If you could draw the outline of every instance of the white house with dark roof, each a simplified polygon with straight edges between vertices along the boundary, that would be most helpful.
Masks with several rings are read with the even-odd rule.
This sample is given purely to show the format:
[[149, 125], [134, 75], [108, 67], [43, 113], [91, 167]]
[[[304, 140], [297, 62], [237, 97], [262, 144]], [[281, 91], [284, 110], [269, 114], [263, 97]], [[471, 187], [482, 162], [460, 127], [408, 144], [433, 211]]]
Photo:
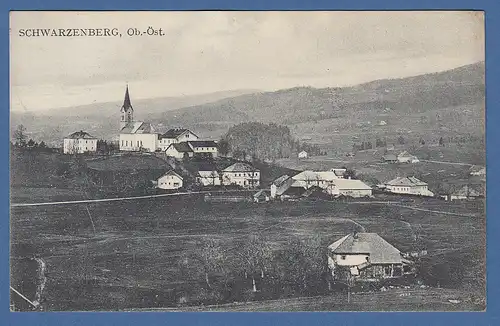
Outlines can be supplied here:
[[398, 278], [408, 273], [412, 273], [412, 262], [404, 259], [400, 251], [376, 233], [351, 233], [341, 238], [328, 246], [328, 266], [334, 280], [375, 281], [391, 278]]
[[405, 194], [425, 196], [430, 196], [430, 197], [434, 196], [434, 193], [428, 190], [428, 184], [412, 176], [408, 177], [398, 177], [384, 184], [385, 190], [392, 193], [401, 194]]
[[134, 110], [131, 104], [128, 87], [127, 85], [124, 102], [120, 110], [121, 115], [120, 120], [119, 147], [120, 151], [142, 151], [155, 152], [158, 147], [158, 136], [150, 122], [134, 121]]
[[190, 141], [194, 141], [199, 139], [199, 137], [191, 131], [187, 129], [183, 128], [173, 128], [164, 133], [159, 136], [159, 146], [164, 152], [172, 143], [178, 143]]
[[193, 141], [189, 141], [187, 142], [193, 151], [195, 155], [198, 154], [207, 154], [212, 156], [213, 157], [217, 157], [218, 155], [218, 149], [217, 144], [215, 141], [209, 140], [195, 140]]
[[226, 168], [222, 171], [222, 185], [238, 185], [245, 188], [257, 188], [260, 184], [260, 171], [249, 164], [245, 163], [238, 162], [231, 165]]
[[172, 170], [170, 170], [157, 179], [156, 186], [157, 188], [162, 189], [169, 190], [182, 188], [183, 186], [183, 179], [179, 174]]
[[404, 151], [397, 155], [397, 161], [400, 163], [416, 163], [420, 162], [416, 156], [410, 154], [406, 151]]
[[165, 151], [165, 154], [170, 157], [173, 157], [177, 159], [183, 159], [187, 157], [193, 157], [194, 153], [193, 149], [189, 146], [187, 142], [182, 142], [180, 143], [173, 143], [169, 145]]
[[75, 132], [64, 138], [63, 143], [63, 154], [73, 154], [89, 152], [96, 152], [97, 148], [97, 138], [84, 131]]

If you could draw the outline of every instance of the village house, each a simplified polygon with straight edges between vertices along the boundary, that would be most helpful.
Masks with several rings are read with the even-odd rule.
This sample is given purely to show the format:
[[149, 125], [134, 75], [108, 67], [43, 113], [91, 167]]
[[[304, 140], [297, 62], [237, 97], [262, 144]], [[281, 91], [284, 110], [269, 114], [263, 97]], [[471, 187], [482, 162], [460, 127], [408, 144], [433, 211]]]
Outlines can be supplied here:
[[180, 143], [173, 143], [169, 145], [165, 151], [165, 154], [170, 157], [175, 157], [173, 158], [180, 159], [189, 158], [194, 156], [194, 152], [187, 142], [182, 142]]
[[397, 157], [398, 162], [401, 163], [418, 163], [419, 161], [417, 157], [408, 153], [407, 151], [402, 151]]
[[131, 104], [128, 87], [127, 85], [124, 102], [120, 110], [121, 116], [120, 122], [119, 145], [119, 149], [122, 151], [140, 151], [155, 152], [158, 146], [158, 135], [151, 124], [147, 122], [134, 121], [134, 110]]
[[156, 187], [160, 189], [170, 190], [182, 188], [183, 186], [183, 178], [173, 170], [171, 170], [159, 177], [156, 183]]
[[412, 176], [408, 177], [398, 177], [384, 184], [383, 187], [386, 191], [393, 193], [400, 194], [404, 194], [424, 196], [430, 196], [430, 197], [434, 196], [433, 192], [428, 190], [428, 184]]
[[171, 144], [197, 140], [200, 138], [195, 134], [188, 129], [180, 128], [175, 128], [169, 130], [163, 134], [159, 136], [159, 146], [164, 152]]
[[372, 197], [372, 188], [370, 187], [360, 180], [348, 179], [337, 179], [333, 181], [333, 187], [329, 188], [329, 193], [335, 197], [338, 196], [343, 196], [356, 198], [363, 197]]
[[392, 154], [388, 154], [383, 156], [383, 161], [387, 163], [397, 163], [398, 161], [398, 159], [396, 155]]
[[246, 163], [242, 163], [238, 162], [233, 164], [226, 168], [222, 172], [222, 185], [238, 185], [245, 188], [257, 188], [260, 184], [260, 171], [252, 166]]
[[196, 178], [197, 183], [198, 183], [204, 186], [220, 186], [221, 184], [220, 176], [218, 172], [214, 169], [209, 169], [211, 170], [202, 170], [198, 171]]
[[400, 251], [377, 234], [375, 233], [352, 233], [345, 236], [328, 246], [328, 266], [334, 281], [374, 282], [398, 278], [413, 271], [412, 262], [405, 259]]
[[304, 171], [292, 177], [285, 175], [275, 180], [271, 185], [271, 198], [281, 197], [281, 199], [292, 196], [303, 196], [305, 192], [308, 197], [310, 195], [306, 192], [313, 187], [321, 188], [325, 193], [335, 197], [341, 196], [356, 197], [367, 197], [372, 196], [372, 189], [360, 180], [346, 179], [343, 177], [346, 169], [331, 169], [333, 170], [320, 172], [312, 171]]
[[261, 202], [266, 202], [270, 200], [271, 198], [270, 193], [268, 190], [262, 189], [253, 195], [254, 202], [258, 203]]
[[194, 155], [200, 154], [203, 155], [208, 155], [212, 157], [217, 157], [218, 155], [218, 149], [217, 144], [215, 141], [209, 140], [196, 140], [194, 141], [189, 141], [187, 142], [193, 151]]
[[308, 153], [306, 151], [302, 151], [298, 153], [298, 158], [300, 159], [304, 159], [308, 158]]
[[473, 185], [468, 184], [462, 186], [457, 189], [450, 192], [449, 194], [442, 196], [445, 199], [450, 201], [457, 200], [473, 200], [485, 197], [485, 190], [483, 185], [479, 184]]
[[470, 169], [470, 175], [473, 176], [486, 176], [486, 168], [481, 166], [472, 166]]
[[97, 148], [97, 138], [93, 137], [89, 133], [82, 131], [72, 133], [63, 140], [63, 154], [76, 154], [90, 152], [96, 152]]

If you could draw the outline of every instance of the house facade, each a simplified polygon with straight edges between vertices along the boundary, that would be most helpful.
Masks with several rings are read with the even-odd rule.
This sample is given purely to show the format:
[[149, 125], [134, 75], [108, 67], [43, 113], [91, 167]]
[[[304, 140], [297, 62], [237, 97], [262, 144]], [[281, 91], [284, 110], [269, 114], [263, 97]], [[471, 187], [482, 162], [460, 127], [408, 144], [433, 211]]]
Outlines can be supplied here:
[[131, 104], [129, 93], [128, 85], [127, 85], [124, 102], [120, 110], [120, 122], [119, 145], [119, 149], [122, 151], [140, 151], [155, 152], [158, 147], [158, 136], [150, 122], [134, 121], [134, 110]]
[[180, 128], [169, 129], [166, 133], [159, 135], [159, 146], [164, 152], [171, 144], [197, 140], [200, 138], [195, 134], [188, 129]]
[[445, 199], [450, 201], [457, 200], [473, 200], [486, 197], [485, 196], [485, 190], [483, 185], [469, 185], [469, 184], [461, 187], [452, 192], [448, 195], [444, 196]]
[[384, 187], [386, 191], [397, 194], [404, 194], [424, 196], [430, 196], [431, 198], [435, 194], [428, 189], [428, 184], [412, 176], [410, 177], [399, 177], [392, 180], [384, 184]]
[[97, 148], [97, 138], [93, 137], [89, 133], [82, 131], [72, 133], [63, 140], [63, 154], [79, 154], [89, 152], [96, 152]]
[[329, 193], [334, 196], [341, 196], [357, 198], [364, 197], [372, 197], [372, 188], [360, 180], [348, 179], [338, 179], [333, 181], [333, 185], [328, 189]]
[[218, 155], [218, 149], [217, 144], [215, 141], [207, 140], [206, 141], [200, 140], [196, 140], [194, 141], [189, 141], [187, 142], [193, 151], [194, 155], [208, 155], [212, 157], [217, 157]]
[[183, 178], [173, 170], [170, 170], [163, 175], [159, 178], [158, 179], [156, 184], [157, 188], [161, 189], [170, 190], [178, 189], [183, 187]]
[[308, 158], [308, 153], [306, 151], [302, 151], [298, 153], [298, 158], [300, 159], [304, 159]]
[[236, 163], [231, 165], [222, 171], [222, 185], [238, 185], [244, 188], [257, 188], [260, 184], [260, 171], [252, 166], [246, 163]]
[[173, 143], [169, 145], [165, 151], [165, 154], [170, 157], [173, 157], [177, 159], [183, 159], [187, 157], [189, 158], [194, 156], [194, 153], [192, 149], [188, 144], [187, 142], [184, 142], [180, 143]]
[[220, 186], [221, 184], [221, 180], [219, 173], [215, 170], [199, 170], [196, 179], [198, 183], [204, 186]]
[[332, 278], [337, 281], [372, 282], [381, 281], [387, 279], [395, 279], [413, 272], [413, 265], [411, 261], [404, 259], [400, 251], [376, 233], [352, 233], [345, 236], [328, 246], [328, 267]]
[[401, 163], [418, 163], [419, 161], [417, 157], [408, 153], [407, 151], [402, 151], [397, 157], [398, 162]]

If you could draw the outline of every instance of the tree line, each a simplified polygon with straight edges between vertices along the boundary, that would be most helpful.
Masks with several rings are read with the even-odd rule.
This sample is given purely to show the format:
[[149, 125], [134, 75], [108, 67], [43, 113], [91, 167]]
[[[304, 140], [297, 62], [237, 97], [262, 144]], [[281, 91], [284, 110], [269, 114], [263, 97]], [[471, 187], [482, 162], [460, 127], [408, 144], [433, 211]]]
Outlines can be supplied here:
[[293, 137], [288, 127], [272, 123], [266, 124], [258, 122], [249, 122], [232, 126], [219, 142], [219, 150], [222, 155], [226, 155], [232, 153], [233, 157], [244, 159], [249, 156], [253, 158], [258, 158], [262, 160], [271, 160], [291, 157], [304, 150], [311, 155], [325, 155], [318, 146], [312, 144], [302, 143]]

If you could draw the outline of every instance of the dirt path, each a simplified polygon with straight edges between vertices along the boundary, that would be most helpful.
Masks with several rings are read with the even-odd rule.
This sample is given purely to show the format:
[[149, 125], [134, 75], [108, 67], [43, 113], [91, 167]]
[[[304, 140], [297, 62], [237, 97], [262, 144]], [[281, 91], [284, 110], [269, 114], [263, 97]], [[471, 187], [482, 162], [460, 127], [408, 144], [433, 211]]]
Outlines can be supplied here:
[[450, 212], [442, 211], [431, 210], [427, 209], [414, 207], [410, 206], [395, 204], [389, 204], [387, 205], [398, 207], [405, 208], [413, 210], [428, 212], [433, 213], [458, 216], [464, 217], [468, 217], [475, 218], [476, 216], [468, 214], [463, 214]]
[[46, 265], [45, 261], [41, 258], [35, 258], [38, 264], [38, 282], [39, 282], [35, 296], [35, 300], [34, 303], [38, 306], [41, 304], [43, 292], [44, 291], [47, 279], [46, 276]]
[[[184, 196], [189, 195], [198, 194], [219, 193], [223, 193], [226, 191], [197, 191], [195, 192], [184, 192], [153, 195], [126, 197], [113, 198], [97, 199], [79, 200], [69, 201], [49, 202], [27, 203], [12, 203], [10, 207], [18, 207], [37, 206], [58, 205], [77, 204], [88, 203], [109, 202], [130, 200], [145, 199], [164, 197]], [[233, 192], [250, 192], [247, 190], [234, 190]]]
[[443, 161], [427, 160], [423, 160], [422, 158], [421, 162], [433, 163], [442, 164], [454, 165], [467, 166], [473, 166], [473, 164], [466, 163], [454, 162]]

